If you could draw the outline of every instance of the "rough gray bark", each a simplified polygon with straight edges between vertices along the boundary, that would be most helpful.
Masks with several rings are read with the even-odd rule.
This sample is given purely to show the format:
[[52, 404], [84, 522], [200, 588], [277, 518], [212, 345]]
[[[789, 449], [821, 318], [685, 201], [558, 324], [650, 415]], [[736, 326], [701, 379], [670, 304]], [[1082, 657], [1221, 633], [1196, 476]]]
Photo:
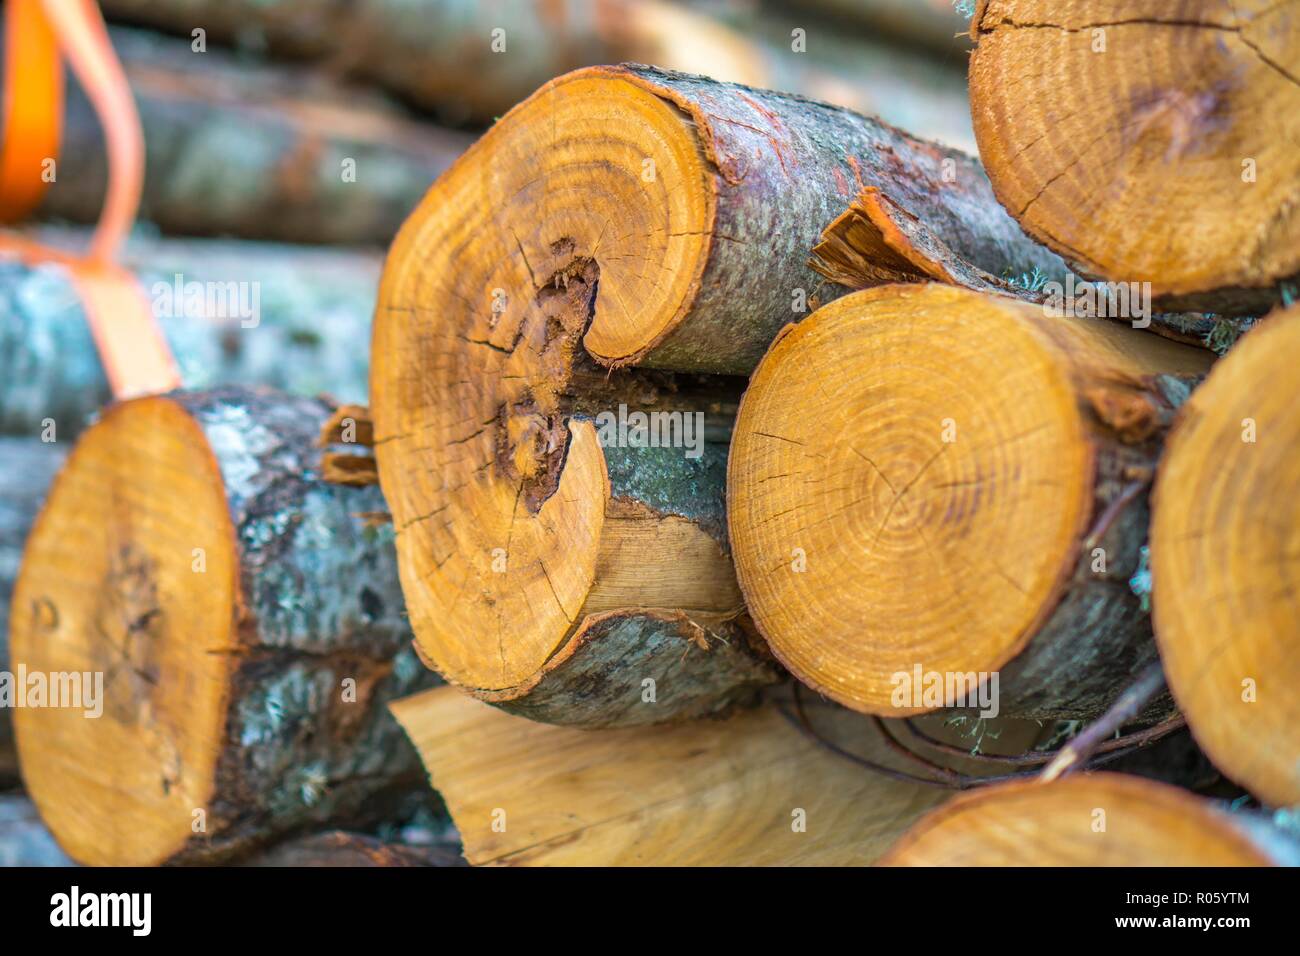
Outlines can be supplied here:
[[[727, 615], [629, 608], [581, 616], [553, 659], [524, 686], [501, 691], [476, 690], [476, 695], [514, 714], [542, 722], [596, 728], [629, 727], [714, 716], [753, 701], [759, 689], [782, 679], [783, 673], [738, 607]], [[686, 458], [682, 449], [609, 445], [604, 450], [611, 491], [610, 515], [683, 517], [714, 539], [722, 553], [730, 551], [726, 531], [725, 490], [727, 441], [738, 395], [737, 383], [713, 378], [703, 390], [688, 377], [626, 372], [613, 379], [604, 375], [576, 374], [562, 400], [574, 419], [592, 421], [597, 411], [620, 401], [648, 411], [659, 401], [655, 387], [670, 389], [672, 407], [688, 414], [705, 407], [722, 409], [706, 416], [706, 430], [713, 429], [698, 458]], [[653, 396], [650, 403], [638, 407], [637, 396]]]
[[618, 611], [589, 618], [574, 638], [571, 654], [548, 667], [530, 692], [511, 700], [499, 700], [496, 695], [479, 695], [509, 712], [540, 722], [589, 728], [631, 727], [720, 715], [739, 705], [755, 702], [759, 689], [778, 680], [779, 669], [763, 649], [761, 639], [733, 621], [700, 623], [684, 613], [672, 615]]
[[[146, 142], [146, 172], [139, 216], [171, 234], [232, 236], [283, 241], [387, 244], [428, 187], [472, 141], [471, 136], [416, 122], [381, 97], [344, 86], [324, 74], [242, 62], [219, 49], [194, 53], [188, 41], [117, 28], [111, 34], [136, 99]], [[107, 176], [106, 154], [98, 120], [80, 88], [70, 85], [57, 180], [49, 186], [37, 215], [93, 224], [102, 205]]]
[[[1089, 719], [1105, 711], [1143, 669], [1158, 658], [1149, 613], [1130, 585], [1148, 539], [1150, 486], [1168, 428], [1195, 382], [1163, 375], [1144, 392], [1134, 393], [1117, 385], [1118, 401], [1111, 407], [1101, 398], [1094, 399], [1095, 425], [1094, 533], [1112, 505], [1118, 507], [1104, 532], [1082, 543], [1074, 570], [1060, 593], [1059, 601], [1024, 649], [1000, 670], [1000, 714], [1013, 717]], [[1153, 721], [1169, 716], [1175, 710], [1171, 697], [1164, 691], [1143, 711], [1144, 720]], [[1150, 411], [1148, 417], [1138, 420], [1108, 415], [1110, 407], [1131, 409], [1136, 402]], [[1105, 549], [1105, 571], [1093, 571], [1093, 548]], [[1118, 501], [1127, 492], [1135, 492], [1125, 505]]]
[[[686, 318], [644, 353], [612, 363], [723, 374], [748, 374], [782, 326], [804, 317], [795, 304], [796, 291], [803, 291], [808, 311], [850, 289], [893, 282], [934, 279], [1015, 293], [1002, 274], [1038, 268], [1051, 274], [1065, 274], [1063, 260], [1030, 240], [999, 205], [978, 162], [963, 153], [920, 140], [867, 116], [793, 95], [754, 89], [638, 65], [626, 65], [606, 71], [647, 88], [690, 114], [716, 178], [717, 208], [713, 242], [697, 295]], [[831, 234], [835, 224], [866, 201], [872, 214], [854, 220], [860, 228], [851, 238]]]
[[[216, 768], [216, 786], [205, 835], [193, 838], [177, 862], [230, 857], [281, 832], [357, 819], [380, 812], [382, 795], [419, 780], [419, 762], [385, 704], [436, 682], [413, 655], [397, 578], [390, 523], [367, 527], [356, 515], [386, 510], [377, 487], [351, 488], [323, 483], [315, 473], [315, 439], [331, 408], [323, 402], [249, 389], [223, 388], [201, 393], [173, 393], [173, 397], [201, 426], [221, 467], [238, 541], [242, 592], [249, 611], [240, 624], [241, 662], [232, 680], [225, 746]], [[341, 704], [339, 690], [345, 677], [356, 679], [357, 703]]]
[[[202, 388], [229, 383], [264, 384], [300, 394], [327, 393], [342, 401], [365, 402], [367, 391], [369, 328], [379, 270], [379, 256], [362, 252], [211, 240], [137, 240], [130, 242], [123, 262], [135, 272], [178, 362], [186, 388]], [[44, 419], [53, 419], [60, 440], [74, 436], [111, 395], [79, 299], [61, 267], [31, 267], [11, 261], [0, 263], [0, 433], [33, 434], [42, 431]], [[196, 281], [215, 296], [213, 308], [188, 309], [171, 295], [179, 274], [183, 285]], [[69, 247], [86, 238], [76, 231], [45, 230], [37, 237]], [[257, 295], [257, 325], [244, 327], [246, 309], [227, 307], [234, 301], [250, 306]], [[228, 283], [237, 283], [238, 301], [227, 298]]]
[[[8, 642], [10, 599], [20, 563], [25, 540], [50, 483], [66, 456], [66, 444], [43, 442], [36, 438], [20, 438], [0, 437], [0, 671], [9, 670]], [[0, 708], [0, 782], [16, 770], [13, 752], [11, 717], [8, 709]]]

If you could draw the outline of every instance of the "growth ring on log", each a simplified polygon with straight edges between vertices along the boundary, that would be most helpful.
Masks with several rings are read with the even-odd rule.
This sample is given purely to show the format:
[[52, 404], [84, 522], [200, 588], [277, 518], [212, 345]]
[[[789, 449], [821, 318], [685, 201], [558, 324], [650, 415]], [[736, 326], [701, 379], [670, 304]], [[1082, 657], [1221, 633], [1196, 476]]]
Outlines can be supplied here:
[[1231, 3], [1173, 0], [985, 0], [974, 14], [970, 84], [972, 118], [980, 153], [999, 199], [1030, 233], [1089, 274], [1116, 281], [1147, 281], [1168, 308], [1257, 311], [1276, 299], [1276, 283], [1300, 276], [1299, 153], [1293, 124], [1300, 113], [1300, 6], [1263, 0]]
[[1032, 781], [1003, 783], [960, 795], [922, 819], [883, 856], [880, 866], [1267, 866], [1291, 858], [1273, 856], [1271, 843], [1259, 839], [1244, 817], [1239, 821], [1210, 803], [1175, 787], [1142, 778], [1112, 773], [1071, 775], [1048, 784]]
[[[373, 349], [373, 400], [380, 465], [394, 461], [383, 483], [399, 525], [405, 594], [422, 648], [446, 677], [469, 687], [497, 691], [516, 687], [536, 675], [574, 624], [594, 581], [609, 485], [604, 458], [591, 423], [561, 423], [561, 393], [580, 345], [612, 361], [630, 358], [653, 342], [683, 310], [690, 286], [699, 280], [713, 205], [704, 179], [704, 161], [673, 105], [636, 86], [588, 78], [550, 87], [546, 125], [531, 124], [524, 108], [507, 118], [513, 135], [487, 138], [434, 187], [441, 203], [422, 205], [388, 258]], [[514, 234], [484, 227], [494, 210], [520, 206], [540, 210]], [[478, 315], [473, 326], [416, 322], [439, 300]], [[406, 447], [433, 442], [444, 459], [424, 473], [410, 469]], [[607, 229], [587, 211], [597, 203], [621, 217]], [[510, 637], [487, 633], [483, 621], [495, 618]], [[584, 149], [594, 140], [601, 144], [599, 160], [588, 163]], [[437, 244], [425, 241], [422, 219], [434, 221]], [[428, 568], [426, 578], [407, 572], [412, 560]], [[440, 358], [415, 367], [416, 353]], [[430, 593], [434, 589], [459, 595], [451, 601]], [[593, 307], [600, 319], [586, 328]]]
[[1096, 515], [1121, 492], [1125, 469], [1150, 467], [1169, 406], [1155, 383], [1162, 374], [1174, 382], [1203, 371], [1207, 358], [1196, 350], [1102, 320], [1053, 318], [1027, 303], [934, 284], [880, 287], [833, 301], [778, 338], [752, 378], [738, 417], [729, 461], [728, 514], [737, 573], [751, 616], [777, 656], [801, 681], [850, 708], [886, 716], [915, 714], [962, 702], [926, 694], [912, 675], [1000, 674], [1001, 713], [1022, 716], [1099, 713], [1123, 687], [1116, 677], [1155, 657], [1148, 628], [1127, 582], [1145, 538], [1145, 507], [1139, 502], [1099, 542], [1109, 554], [1099, 574], [1082, 542]]
[[1156, 486], [1151, 535], [1153, 609], [1156, 637], [1169, 685], [1197, 741], [1216, 766], [1268, 804], [1284, 807], [1300, 800], [1300, 709], [1294, 689], [1300, 681], [1300, 618], [1294, 598], [1300, 587], [1300, 502], [1296, 501], [1300, 480], [1300, 423], [1294, 389], [1296, 358], [1300, 353], [1300, 306], [1261, 320], [1219, 363], [1187, 403], [1170, 437]]
[[[29, 538], [14, 595], [11, 648], [14, 666], [41, 673], [103, 673], [103, 715], [92, 719], [76, 708], [16, 709], [15, 726], [26, 786], [61, 845], [79, 862], [148, 865], [169, 857], [192, 836], [193, 810], [210, 805], [223, 729], [227, 676], [237, 639], [234, 632], [237, 573], [233, 526], [215, 460], [199, 425], [173, 401], [151, 399], [112, 409], [80, 439], [51, 490]], [[202, 554], [207, 570], [200, 576], [191, 569], [196, 554]]]
[[[582, 70], [549, 83], [499, 121], [433, 188], [405, 225], [388, 257], [375, 321], [371, 389], [380, 480], [395, 517], [402, 582], [419, 646], [433, 668], [483, 698], [518, 710], [543, 682], [567, 685], [585, 705], [606, 692], [605, 682], [577, 676], [576, 650], [596, 655], [598, 616], [650, 614], [643, 623], [688, 653], [676, 687], [700, 676], [699, 666], [749, 641], [721, 626], [740, 619], [742, 604], [727, 551], [721, 480], [726, 440], [740, 385], [783, 325], [853, 285], [936, 277], [997, 287], [1002, 269], [1059, 260], [1027, 239], [996, 202], [977, 162], [849, 111], [791, 96], [633, 65]], [[698, 462], [600, 442], [592, 422], [624, 404], [631, 410], [703, 412], [722, 434]], [[700, 702], [732, 678], [749, 685], [759, 679], [744, 652], [690, 695]], [[635, 631], [606, 618], [599, 643], [633, 644]], [[546, 714], [528, 710], [537, 719], [564, 719], [556, 697]], [[613, 675], [609, 651], [599, 673]]]
[[[388, 699], [433, 683], [409, 648], [389, 526], [368, 526], [365, 516], [384, 509], [379, 489], [332, 486], [318, 476], [315, 438], [331, 409], [321, 402], [258, 389], [229, 388], [138, 399], [112, 406], [79, 438], [33, 526], [13, 595], [10, 667], [27, 678], [23, 705], [14, 710], [15, 732], [26, 788], [61, 846], [78, 862], [97, 866], [229, 860], [270, 839], [303, 827], [362, 821], [389, 796], [417, 780], [417, 760], [386, 710]], [[47, 688], [43, 706], [31, 695], [40, 682]]]

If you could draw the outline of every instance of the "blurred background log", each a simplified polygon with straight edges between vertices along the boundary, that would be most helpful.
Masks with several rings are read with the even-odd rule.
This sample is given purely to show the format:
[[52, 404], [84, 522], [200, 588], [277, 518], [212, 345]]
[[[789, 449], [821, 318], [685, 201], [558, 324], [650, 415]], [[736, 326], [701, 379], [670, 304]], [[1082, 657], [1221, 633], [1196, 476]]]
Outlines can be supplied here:
[[1164, 784], [1120, 774], [1100, 773], [1071, 776], [1046, 784], [1035, 781], [1000, 784], [955, 798], [917, 823], [880, 861], [882, 865], [983, 867], [988, 866], [1239, 866], [1296, 865], [1300, 860], [1300, 842], [1251, 812], [1229, 812], [1224, 804], [1205, 800]]
[[[948, 39], [958, 54], [940, 58], [895, 49], [888, 29], [872, 35], [845, 29], [844, 22], [795, 13], [785, 5], [676, 4], [662, 0], [378, 0], [346, 6], [327, 0], [108, 0], [103, 5], [108, 16], [189, 36], [196, 27], [206, 30], [209, 39], [278, 57], [308, 59], [338, 73], [375, 81], [453, 125], [488, 125], [551, 78], [580, 67], [631, 61], [711, 75], [717, 79], [800, 93], [879, 115], [919, 135], [970, 149], [972, 142], [964, 80], [966, 61], [958, 40]], [[892, 23], [907, 33], [927, 19], [924, 13], [906, 15], [906, 0], [871, 24]], [[933, 21], [940, 34], [952, 21], [950, 10]], [[791, 30], [804, 31], [799, 49], [792, 48]]]
[[1300, 305], [1263, 318], [1216, 366], [1187, 402], [1167, 443], [1155, 488], [1151, 538], [1152, 599], [1156, 638], [1170, 688], [1200, 746], [1225, 774], [1270, 806], [1289, 806], [1300, 800], [1300, 660], [1295, 596], [1300, 589], [1300, 500], [1300, 423], [1294, 389], [1296, 355], [1300, 355]]
[[[110, 35], [122, 60], [141, 115], [147, 151], [140, 217], [172, 235], [213, 235], [312, 243], [387, 244], [428, 187], [472, 141], [471, 135], [415, 121], [379, 94], [338, 82], [321, 71], [251, 62], [218, 49], [195, 53], [186, 40], [117, 27]], [[37, 215], [90, 224], [99, 216], [107, 177], [104, 143], [97, 119], [80, 88], [70, 82], [63, 144], [56, 174]]]
[[132, 865], [233, 859], [296, 830], [377, 820], [418, 778], [417, 759], [385, 708], [388, 699], [434, 683], [412, 652], [394, 565], [391, 526], [370, 520], [385, 509], [377, 489], [326, 485], [316, 474], [318, 432], [332, 409], [319, 401], [258, 390], [228, 388], [139, 399], [114, 405], [80, 438], [51, 490], [29, 540], [13, 601], [10, 652], [13, 669], [83, 681], [80, 697], [15, 708], [14, 723], [24, 783], [47, 825], [72, 858], [87, 864]]
[[[297, 394], [330, 393], [337, 401], [366, 401], [370, 324], [381, 259], [373, 252], [218, 240], [162, 240], [137, 237], [128, 245], [123, 262], [135, 272], [178, 362], [186, 387], [201, 388], [230, 383], [263, 384]], [[61, 266], [32, 267], [5, 260], [0, 263], [0, 432], [32, 435], [42, 431], [46, 418], [55, 421], [58, 439], [72, 438], [109, 398], [108, 386], [78, 297]], [[85, 232], [47, 229], [34, 236], [72, 249], [85, 242]], [[196, 301], [184, 288], [198, 282]]]
[[[969, 13], [962, 13], [958, 0], [765, 0], [764, 5], [785, 8], [797, 13], [814, 12], [861, 31], [908, 41], [945, 56], [962, 55], [969, 49]], [[974, 0], [969, 0], [968, 5], [974, 7]]]

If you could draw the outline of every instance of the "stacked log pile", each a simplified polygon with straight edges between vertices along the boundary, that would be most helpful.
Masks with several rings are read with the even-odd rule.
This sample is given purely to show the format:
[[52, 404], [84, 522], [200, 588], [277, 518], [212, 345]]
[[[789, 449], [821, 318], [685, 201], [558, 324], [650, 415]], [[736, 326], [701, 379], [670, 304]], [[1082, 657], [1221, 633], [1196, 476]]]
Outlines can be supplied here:
[[[0, 588], [9, 610], [0, 671], [89, 680], [75, 705], [37, 702], [11, 679], [12, 745], [0, 720], [0, 776], [20, 770], [29, 803], [0, 804], [0, 855], [98, 865], [455, 866], [444, 817], [432, 839], [407, 843], [390, 827], [439, 793], [471, 865], [1297, 865], [1300, 848], [1280, 809], [1300, 800], [1296, 618], [1298, 413], [1282, 378], [1300, 351], [1294, 157], [1259, 119], [1296, 105], [1300, 23], [1290, 3], [1169, 10], [1140, 0], [984, 0], [963, 26], [948, 2], [921, 18], [906, 3], [718, 4], [583, 0], [543, 3], [106, 0], [151, 150], [142, 211], [168, 238], [137, 234], [126, 254], [181, 371], [182, 389], [113, 402], [75, 285], [61, 266], [0, 260], [0, 453], [14, 472], [0, 483]], [[73, 150], [42, 207], [44, 217], [92, 220], [105, 179], [97, 126], [74, 99], [67, 124]], [[880, 43], [854, 38], [855, 22], [929, 49], [909, 77]], [[57, 246], [85, 236], [47, 224], [26, 234]], [[970, 105], [950, 71], [969, 52]], [[958, 149], [969, 116], [982, 159]]]
[[[583, 70], [548, 84], [494, 127], [434, 189], [406, 223], [387, 259], [376, 315], [371, 392], [380, 480], [394, 517], [407, 608], [423, 655], [443, 676], [481, 697], [538, 719], [597, 727], [653, 722], [714, 712], [776, 677], [745, 618], [727, 547], [721, 475], [740, 376], [749, 372], [775, 333], [802, 310], [846, 291], [808, 265], [812, 249], [832, 245], [848, 268], [877, 283], [935, 273], [1010, 291], [993, 273], [1006, 261], [1058, 262], [1028, 242], [995, 202], [975, 162], [851, 112], [776, 94], [646, 67]], [[601, 440], [609, 415], [666, 415], [683, 427], [664, 444], [685, 445], [685, 429], [702, 420], [693, 449]], [[556, 145], [539, 155], [533, 146], [542, 131]], [[852, 230], [837, 225], [861, 209]]]

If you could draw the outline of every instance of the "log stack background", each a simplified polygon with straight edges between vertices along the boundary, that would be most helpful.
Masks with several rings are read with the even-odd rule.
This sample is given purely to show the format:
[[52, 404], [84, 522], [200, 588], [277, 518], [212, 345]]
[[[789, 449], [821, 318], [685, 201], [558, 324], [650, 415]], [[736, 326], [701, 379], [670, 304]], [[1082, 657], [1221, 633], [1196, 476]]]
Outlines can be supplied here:
[[[1300, 740], [1293, 687], [1300, 678], [1300, 514], [1295, 503], [1300, 415], [1287, 374], [1300, 356], [1294, 136], [1300, 4], [1124, 0], [512, 1], [102, 0], [144, 127], [148, 163], [139, 221], [125, 254], [181, 371], [182, 391], [114, 403], [75, 287], [61, 266], [0, 259], [0, 672], [101, 674], [103, 716], [50, 707], [0, 707], [0, 864], [348, 866], [557, 865], [1296, 865]], [[21, 235], [63, 249], [84, 245], [107, 184], [102, 132], [83, 91], [70, 82], [59, 173]]]

